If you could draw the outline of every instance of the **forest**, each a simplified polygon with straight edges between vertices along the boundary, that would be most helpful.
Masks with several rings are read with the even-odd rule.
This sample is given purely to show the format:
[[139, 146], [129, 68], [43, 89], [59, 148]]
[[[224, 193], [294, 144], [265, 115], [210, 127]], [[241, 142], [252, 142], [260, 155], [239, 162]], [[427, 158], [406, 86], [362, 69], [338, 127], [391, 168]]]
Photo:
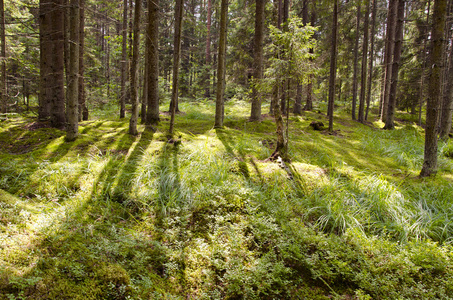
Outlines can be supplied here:
[[445, 0], [91, 0], [0, 0], [0, 299], [430, 299], [453, 299], [453, 0]]

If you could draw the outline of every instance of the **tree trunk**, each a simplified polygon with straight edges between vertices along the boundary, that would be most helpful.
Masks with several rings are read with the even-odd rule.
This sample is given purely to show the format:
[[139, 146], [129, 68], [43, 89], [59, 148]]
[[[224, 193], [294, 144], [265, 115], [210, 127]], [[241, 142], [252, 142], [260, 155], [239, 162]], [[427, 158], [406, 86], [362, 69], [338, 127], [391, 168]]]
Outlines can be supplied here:
[[302, 113], [302, 95], [303, 87], [301, 83], [299, 82], [297, 83], [296, 92], [296, 96], [294, 105], [293, 109], [293, 113], [296, 115], [301, 115]]
[[125, 116], [126, 91], [127, 71], [127, 30], [128, 8], [128, 1], [124, 0], [123, 5], [123, 11], [122, 34], [122, 44], [121, 67], [121, 76], [120, 107], [120, 118], [124, 118]]
[[[105, 74], [107, 81], [106, 88], [107, 86], [107, 99], [110, 99], [110, 94], [111, 86], [110, 81], [111, 83], [110, 72], [110, 44], [108, 41], [104, 41], [105, 45], [105, 51], [106, 55], [105, 56], [106, 74]], [[106, 36], [110, 37], [110, 25], [107, 21], [105, 25]], [[105, 36], [103, 39], [105, 40]]]
[[[451, 130], [452, 124], [453, 100], [453, 46], [450, 46], [450, 52], [448, 60], [448, 72], [445, 79], [446, 85], [444, 96], [443, 94], [442, 108], [440, 116], [440, 123], [439, 138], [443, 140], [448, 139]], [[450, 37], [450, 43], [453, 43], [453, 37]]]
[[429, 82], [429, 86], [427, 106], [424, 157], [424, 161], [420, 176], [421, 177], [431, 176], [437, 172], [437, 151], [438, 145], [436, 129], [437, 125], [439, 105], [441, 98], [441, 83], [443, 48], [444, 31], [446, 16], [447, 0], [434, 0], [434, 7], [432, 31], [432, 43], [431, 60], [430, 60], [432, 67]]
[[6, 81], [6, 47], [5, 28], [5, 24], [4, 5], [3, 0], [0, 0], [0, 33], [1, 45], [0, 60], [1, 68], [0, 81], [1, 87], [0, 85], [1, 92], [0, 90], [1, 96], [1, 113], [7, 113], [7, 104]]
[[387, 112], [387, 116], [384, 129], [394, 129], [394, 117], [396, 106], [396, 102], [398, 79], [399, 66], [401, 58], [402, 47], [403, 37], [404, 15], [405, 11], [404, 7], [405, 5], [405, 0], [398, 0], [397, 19], [396, 29], [395, 34], [395, 40], [393, 62], [391, 78], [391, 82]]
[[129, 134], [134, 135], [138, 134], [137, 128], [138, 118], [138, 105], [139, 107], [138, 98], [138, 63], [139, 57], [140, 35], [141, 1], [139, 1], [135, 1], [135, 17], [133, 27], [133, 38], [132, 57], [130, 70], [131, 86], [130, 90], [131, 94], [132, 111], [130, 120], [129, 129]]
[[[282, 82], [281, 93], [281, 110], [283, 114], [286, 114], [289, 109], [289, 107], [287, 107], [287, 99], [289, 99], [289, 92], [287, 88], [288, 84], [287, 80], [284, 79]], [[282, 22], [281, 27], [283, 30], [283, 32], [287, 32], [288, 30], [289, 7], [289, 0], [283, 0], [281, 14], [282, 14], [281, 18]], [[281, 54], [285, 55], [285, 52]]]
[[273, 114], [276, 125], [276, 130], [277, 140], [276, 147], [273, 153], [270, 158], [271, 161], [275, 160], [280, 156], [283, 160], [287, 160], [287, 150], [286, 146], [287, 146], [284, 135], [284, 127], [283, 118], [278, 100], [279, 94], [279, 87], [281, 86], [278, 82], [274, 88], [274, 96], [275, 100], [271, 102]]
[[78, 121], [79, 115], [78, 111], [79, 91], [79, 63], [80, 65], [79, 56], [80, 52], [79, 47], [80, 39], [79, 41], [80, 33], [80, 7], [79, 0], [70, 0], [69, 11], [69, 46], [68, 69], [69, 80], [67, 92], [67, 114], [68, 122], [66, 130], [66, 141], [74, 141], [78, 136]]
[[66, 87], [65, 93], [66, 92], [65, 96], [67, 99], [67, 88], [69, 80], [69, 72], [70, 74], [69, 67], [69, 42], [70, 36], [69, 38], [70, 32], [69, 33], [70, 27], [70, 9], [69, 0], [62, 0], [64, 1], [63, 6], [64, 4], [64, 20], [63, 24], [64, 28], [63, 35], [64, 33], [64, 71]]
[[172, 97], [170, 105], [171, 121], [170, 119], [169, 134], [170, 139], [173, 135], [174, 129], [175, 116], [177, 108], [178, 97], [179, 71], [179, 67], [181, 47], [181, 36], [183, 17], [183, 0], [176, 0], [175, 5], [175, 24], [174, 41], [173, 64], [173, 70]]
[[368, 65], [369, 72], [367, 84], [366, 108], [365, 116], [365, 120], [369, 119], [368, 118], [369, 110], [371, 99], [372, 80], [373, 76], [373, 72], [374, 52], [375, 32], [376, 28], [376, 22], [377, 4], [377, 0], [373, 0], [372, 9], [372, 18], [371, 35], [370, 56], [369, 67]]
[[50, 74], [50, 78], [47, 82], [50, 92], [51, 113], [50, 118], [51, 126], [57, 128], [63, 129], [66, 125], [65, 106], [64, 74], [64, 21], [65, 17], [64, 0], [52, 0], [52, 8], [50, 14], [50, 38], [51, 50], [47, 57], [47, 61], [49, 64]]
[[206, 46], [206, 65], [205, 70], [206, 74], [205, 83], [205, 97], [210, 97], [211, 93], [210, 79], [211, 59], [211, 26], [212, 4], [212, 0], [208, 0], [207, 3], [207, 25]]
[[85, 68], [84, 63], [85, 41], [85, 35], [84, 31], [85, 25], [85, 0], [79, 0], [80, 9], [79, 42], [80, 40], [79, 53], [79, 79], [78, 77], [79, 85], [79, 96], [78, 100], [79, 104], [79, 121], [85, 120], [84, 121], [88, 120], [89, 114], [88, 108], [86, 104], [86, 98], [84, 76], [84, 72]]
[[146, 125], [150, 126], [158, 124], [159, 120], [159, 88], [158, 84], [159, 70], [159, 60], [158, 45], [159, 41], [158, 37], [159, 31], [159, 0], [148, 0], [148, 29], [147, 40], [148, 66], [147, 79], [148, 83], [147, 90], [148, 91], [147, 98], [147, 105], [148, 103], [146, 118]]
[[226, 42], [227, 22], [228, 4], [228, 0], [221, 0], [221, 7], [220, 30], [218, 52], [218, 59], [217, 78], [216, 101], [215, 123], [214, 128], [223, 128], [224, 110], [224, 98], [225, 80]]
[[[304, 109], [305, 110], [311, 111], [313, 108], [312, 92], [312, 88], [313, 84], [312, 84], [314, 76], [315, 75], [311, 74], [310, 73], [307, 86], [306, 103]], [[315, 26], [316, 20], [316, 0], [313, 0], [312, 2], [311, 23], [312, 26]], [[310, 47], [309, 52], [309, 53], [313, 54], [315, 49], [311, 48]], [[311, 61], [313, 61], [313, 58], [310, 58]]]
[[364, 122], [364, 118], [365, 100], [367, 84], [367, 63], [368, 53], [369, 31], [369, 19], [370, 7], [369, 0], [365, 0], [366, 10], [364, 25], [364, 36], [362, 50], [362, 62], [361, 83], [361, 87], [359, 107], [358, 117], [358, 121], [362, 123]]
[[251, 114], [250, 121], [257, 121], [261, 120], [261, 94], [259, 90], [258, 91], [258, 86], [261, 82], [262, 77], [263, 73], [263, 50], [264, 32], [265, 12], [266, 0], [256, 0], [255, 30], [254, 43], [254, 80], [252, 86], [252, 101]]
[[337, 44], [337, 35], [338, 27], [337, 29], [338, 17], [338, 0], [334, 0], [333, 21], [332, 29], [331, 46], [331, 57], [330, 68], [329, 91], [328, 113], [329, 119], [329, 131], [332, 132], [333, 130], [333, 119], [334, 109], [335, 87], [336, 76]]
[[397, 4], [398, 0], [389, 0], [389, 4], [387, 21], [387, 25], [386, 42], [384, 63], [385, 69], [384, 85], [382, 99], [382, 103], [381, 120], [387, 120], [387, 114], [391, 83], [392, 79], [392, 73], [394, 46], [395, 33]]
[[358, 80], [358, 63], [359, 49], [359, 45], [360, 33], [359, 35], [360, 28], [361, 6], [361, 0], [359, 0], [358, 6], [357, 9], [357, 14], [356, 35], [354, 53], [353, 82], [353, 86], [352, 107], [352, 120], [356, 120], [356, 107], [357, 102]]
[[[423, 39], [423, 50], [422, 61], [421, 80], [419, 94], [419, 126], [423, 125], [422, 124], [422, 114], [424, 90], [424, 83], [426, 66], [427, 62], [426, 61], [426, 46], [428, 38], [426, 35]], [[426, 19], [426, 24], [430, 23], [429, 22], [429, 18], [431, 5], [431, 0], [428, 0], [428, 5]]]
[[[297, 81], [296, 90], [296, 96], [294, 105], [293, 109], [293, 113], [296, 115], [301, 115], [302, 113], [302, 94], [303, 88], [301, 83]], [[308, 0], [303, 0], [302, 17], [302, 19], [304, 26], [308, 24], [309, 13], [308, 12]]]
[[[147, 77], [148, 79], [149, 65], [149, 49], [147, 46], [145, 49], [145, 58], [144, 73], [143, 88], [142, 93], [141, 110], [140, 114], [141, 118], [141, 122], [142, 124], [146, 124], [146, 116], [147, 104], [148, 86], [148, 82]], [[147, 38], [145, 36], [145, 44], [149, 44], [146, 42]]]
[[39, 7], [39, 26], [40, 48], [40, 79], [38, 100], [39, 104], [38, 115], [38, 119], [41, 121], [47, 120], [50, 116], [50, 91], [48, 87], [48, 82], [51, 76], [49, 64], [49, 59], [52, 51], [51, 47], [50, 34], [50, 16], [51, 4], [50, 0], [40, 0]]

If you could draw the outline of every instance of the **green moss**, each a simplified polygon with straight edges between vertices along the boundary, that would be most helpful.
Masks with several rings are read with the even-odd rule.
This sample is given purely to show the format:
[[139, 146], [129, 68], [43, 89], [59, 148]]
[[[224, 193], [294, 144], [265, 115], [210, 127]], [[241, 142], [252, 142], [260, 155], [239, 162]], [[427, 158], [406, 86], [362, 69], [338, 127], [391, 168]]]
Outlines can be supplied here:
[[453, 234], [451, 204], [453, 193], [453, 164], [448, 157], [450, 143], [440, 144], [439, 175], [428, 179], [416, 179], [423, 159], [423, 129], [401, 118], [396, 131], [379, 130], [382, 124], [364, 125], [351, 121], [341, 108], [335, 118], [335, 135], [308, 130], [312, 120], [326, 122], [325, 115], [305, 111], [303, 116], [290, 116], [289, 151], [292, 162], [287, 169], [267, 160], [276, 144], [273, 119], [267, 116], [260, 122], [248, 122], [249, 104], [244, 100], [227, 101], [224, 129], [212, 129], [215, 104], [211, 101], [181, 102], [182, 113], [176, 116], [176, 129], [181, 145], [167, 144], [168, 116], [164, 115], [155, 133], [139, 125], [140, 136], [134, 137], [127, 135], [128, 121], [109, 116], [117, 108], [106, 103], [107, 112], [93, 112], [100, 119], [80, 123], [80, 138], [71, 143], [64, 142], [64, 132], [36, 125], [32, 119], [20, 117], [2, 122], [0, 153], [0, 246], [0, 294], [31, 299], [179, 299], [190, 297], [200, 299], [326, 299], [334, 297], [348, 299], [445, 298], [453, 293], [452, 250], [448, 245]]

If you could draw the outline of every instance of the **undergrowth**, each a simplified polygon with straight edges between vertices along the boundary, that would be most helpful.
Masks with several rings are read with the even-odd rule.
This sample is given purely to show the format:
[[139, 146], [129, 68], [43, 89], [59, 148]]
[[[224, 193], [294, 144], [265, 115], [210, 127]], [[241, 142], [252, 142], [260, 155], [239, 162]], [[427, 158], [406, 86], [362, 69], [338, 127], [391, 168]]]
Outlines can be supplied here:
[[408, 124], [388, 132], [341, 118], [335, 119], [336, 135], [314, 131], [308, 126], [312, 120], [325, 120], [322, 114], [306, 112], [303, 116], [291, 116], [289, 150], [292, 161], [286, 169], [266, 160], [273, 151], [275, 140], [272, 120], [267, 118], [260, 123], [247, 122], [247, 105], [240, 101], [228, 101], [224, 129], [213, 129], [214, 102], [206, 101], [181, 104], [176, 125], [182, 144], [167, 144], [165, 135], [169, 117], [164, 115], [156, 133], [140, 128], [140, 137], [132, 137], [127, 134], [128, 121], [106, 119], [107, 113], [97, 113], [99, 119], [81, 123], [79, 140], [65, 144], [63, 132], [38, 125], [23, 115], [3, 122], [0, 128], [1, 149], [0, 166], [0, 299], [439, 299], [453, 299], [452, 238], [453, 234], [451, 142], [441, 142], [439, 149], [440, 172], [435, 178], [417, 179], [423, 160], [423, 129]]

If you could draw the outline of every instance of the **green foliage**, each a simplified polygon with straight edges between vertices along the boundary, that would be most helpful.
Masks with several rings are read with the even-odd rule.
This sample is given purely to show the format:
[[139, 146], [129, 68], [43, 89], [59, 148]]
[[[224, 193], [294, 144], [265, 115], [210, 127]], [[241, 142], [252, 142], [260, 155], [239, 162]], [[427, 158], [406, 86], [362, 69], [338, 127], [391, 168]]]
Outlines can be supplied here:
[[316, 28], [308, 25], [303, 25], [302, 20], [296, 17], [288, 19], [288, 30], [282, 30], [270, 25], [270, 37], [272, 41], [267, 48], [272, 56], [269, 60], [270, 64], [266, 71], [266, 83], [261, 88], [272, 86], [282, 78], [290, 78], [296, 80], [296, 82], [305, 83], [308, 79], [315, 71], [312, 59], [315, 57], [314, 54], [310, 53], [308, 49], [316, 47], [316, 42], [313, 36], [315, 32]]
[[[46, 128], [29, 131], [31, 121], [21, 117], [5, 121], [0, 131], [0, 138], [5, 141], [0, 158], [0, 293], [7, 299], [201, 299], [413, 299], [449, 299], [453, 293], [453, 279], [451, 239], [453, 233], [451, 160], [444, 156], [440, 159], [442, 167], [437, 178], [417, 179], [423, 142], [422, 128], [410, 125], [389, 132], [337, 118], [338, 135], [329, 135], [311, 130], [309, 125], [312, 120], [324, 120], [320, 114], [306, 112], [304, 116], [290, 117], [291, 156], [293, 161], [286, 169], [265, 160], [273, 150], [273, 121], [265, 119], [260, 123], [248, 123], [248, 106], [245, 101], [226, 102], [225, 129], [212, 130], [214, 103], [207, 101], [180, 104], [184, 113], [176, 118], [181, 144], [166, 144], [165, 131], [169, 123], [164, 115], [156, 133], [148, 131], [141, 125], [139, 137], [127, 136], [128, 121], [106, 118], [106, 112], [93, 112], [101, 119], [81, 123], [79, 140], [66, 144], [60, 131]], [[445, 143], [440, 146], [440, 153], [447, 153], [451, 144]], [[115, 110], [114, 105], [106, 104], [107, 113]]]

